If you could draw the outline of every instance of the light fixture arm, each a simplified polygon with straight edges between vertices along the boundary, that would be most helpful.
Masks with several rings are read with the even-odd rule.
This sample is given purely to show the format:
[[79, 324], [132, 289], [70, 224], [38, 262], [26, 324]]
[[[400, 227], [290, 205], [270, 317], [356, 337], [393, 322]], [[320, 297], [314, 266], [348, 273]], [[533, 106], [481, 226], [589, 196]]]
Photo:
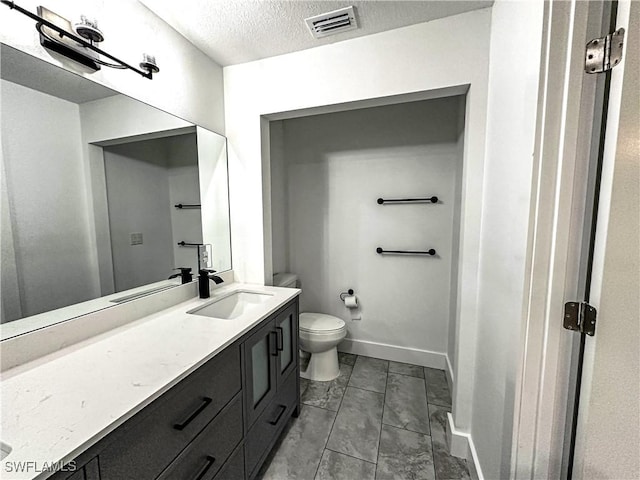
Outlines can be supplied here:
[[90, 42], [81, 37], [69, 32], [55, 24], [15, 4], [15, 1], [7, 0], [0, 0], [0, 3], [7, 5], [10, 9], [14, 9], [37, 22], [36, 27], [40, 33], [41, 27], [45, 26], [55, 31], [62, 36], [66, 37], [95, 52], [128, 69], [132, 70], [145, 78], [153, 79], [153, 71], [144, 71], [125, 62], [95, 46]]

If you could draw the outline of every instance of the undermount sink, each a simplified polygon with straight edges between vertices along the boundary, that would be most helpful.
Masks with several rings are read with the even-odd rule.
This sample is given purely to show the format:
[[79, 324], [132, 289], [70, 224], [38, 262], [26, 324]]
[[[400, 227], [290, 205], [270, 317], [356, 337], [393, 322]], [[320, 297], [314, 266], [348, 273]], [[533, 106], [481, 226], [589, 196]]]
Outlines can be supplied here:
[[187, 312], [187, 313], [197, 315], [210, 317], [220, 319], [234, 319], [251, 310], [255, 309], [270, 298], [271, 294], [255, 292], [243, 290], [239, 290], [224, 296], [205, 305]]
[[4, 459], [11, 453], [12, 449], [11, 447], [3, 442], [0, 441], [0, 460]]

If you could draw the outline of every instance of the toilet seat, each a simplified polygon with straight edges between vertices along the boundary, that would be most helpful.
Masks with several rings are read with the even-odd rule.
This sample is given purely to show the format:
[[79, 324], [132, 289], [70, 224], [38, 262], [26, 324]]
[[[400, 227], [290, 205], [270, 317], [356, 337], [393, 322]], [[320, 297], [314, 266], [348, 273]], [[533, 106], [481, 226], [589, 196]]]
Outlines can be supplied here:
[[299, 319], [299, 328], [301, 332], [309, 333], [317, 335], [331, 334], [335, 334], [346, 329], [346, 323], [341, 319], [335, 316], [319, 313], [305, 312], [300, 314]]

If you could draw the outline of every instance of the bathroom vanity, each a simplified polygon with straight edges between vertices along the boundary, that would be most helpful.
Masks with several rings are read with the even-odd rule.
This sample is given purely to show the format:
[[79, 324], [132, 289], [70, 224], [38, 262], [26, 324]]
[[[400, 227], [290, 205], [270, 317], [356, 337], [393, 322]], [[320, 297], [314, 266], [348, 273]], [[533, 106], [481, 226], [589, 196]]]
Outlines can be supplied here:
[[[3, 408], [10, 409], [14, 420], [3, 426], [2, 440], [12, 448], [1, 464], [2, 472], [12, 478], [96, 479], [254, 479], [292, 414], [297, 417], [300, 407], [298, 349], [298, 289], [233, 284], [213, 291], [210, 299], [193, 299], [183, 302], [3, 373], [2, 388]], [[20, 462], [36, 462], [29, 472], [16, 472], [15, 467]], [[59, 472], [36, 471], [48, 462], [62, 468]]]

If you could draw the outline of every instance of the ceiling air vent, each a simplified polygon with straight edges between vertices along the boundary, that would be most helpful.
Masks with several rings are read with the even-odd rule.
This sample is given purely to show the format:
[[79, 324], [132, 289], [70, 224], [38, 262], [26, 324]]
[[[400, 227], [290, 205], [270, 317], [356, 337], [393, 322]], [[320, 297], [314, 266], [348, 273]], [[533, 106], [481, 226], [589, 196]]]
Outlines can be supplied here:
[[357, 29], [358, 27], [355, 16], [354, 6], [350, 6], [330, 12], [305, 19], [307, 25], [312, 34], [316, 38], [320, 38], [350, 30]]

